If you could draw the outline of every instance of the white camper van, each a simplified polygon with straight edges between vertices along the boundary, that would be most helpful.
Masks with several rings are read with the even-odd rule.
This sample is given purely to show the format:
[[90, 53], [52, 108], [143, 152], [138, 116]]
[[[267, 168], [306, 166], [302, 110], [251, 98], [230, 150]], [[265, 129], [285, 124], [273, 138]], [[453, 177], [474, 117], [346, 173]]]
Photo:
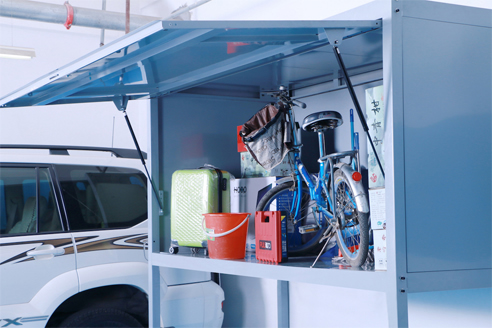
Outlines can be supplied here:
[[[119, 149], [100, 149], [53, 146], [2, 146], [0, 150], [0, 327], [148, 327], [148, 266], [145, 245], [147, 241], [147, 181], [136, 153]], [[209, 273], [168, 271], [161, 271], [161, 327], [221, 327], [223, 319], [222, 304], [224, 292], [212, 279]]]

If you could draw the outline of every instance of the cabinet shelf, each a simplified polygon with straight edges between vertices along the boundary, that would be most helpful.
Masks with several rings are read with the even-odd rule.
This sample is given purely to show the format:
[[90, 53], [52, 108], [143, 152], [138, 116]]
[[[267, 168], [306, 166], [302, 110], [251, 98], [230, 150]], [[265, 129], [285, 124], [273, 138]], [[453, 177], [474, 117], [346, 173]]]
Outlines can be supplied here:
[[388, 281], [388, 275], [386, 271], [365, 270], [331, 264], [331, 260], [325, 261], [319, 261], [314, 268], [309, 268], [315, 258], [289, 259], [286, 263], [274, 264], [259, 262], [249, 255], [243, 260], [225, 260], [211, 259], [201, 254], [189, 255], [185, 254], [153, 253], [151, 256], [151, 261], [154, 266], [161, 266], [171, 268], [194, 270], [244, 276], [249, 277], [270, 279], [304, 283], [314, 283], [324, 285], [375, 291], [386, 291], [386, 285]]

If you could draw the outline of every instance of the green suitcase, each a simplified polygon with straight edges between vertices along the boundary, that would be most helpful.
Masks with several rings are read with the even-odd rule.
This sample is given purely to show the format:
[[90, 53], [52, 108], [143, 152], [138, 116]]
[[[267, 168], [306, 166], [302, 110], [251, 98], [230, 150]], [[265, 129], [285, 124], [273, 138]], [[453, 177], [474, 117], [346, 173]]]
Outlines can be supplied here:
[[207, 238], [202, 229], [202, 221], [204, 213], [218, 213], [222, 212], [226, 213], [230, 212], [230, 179], [231, 175], [227, 172], [212, 168], [206, 168], [202, 169], [180, 170], [174, 172], [172, 176], [171, 197], [171, 245], [169, 252], [174, 254], [178, 252], [180, 246], [192, 247], [192, 253], [197, 252], [198, 248], [202, 248], [207, 247]]

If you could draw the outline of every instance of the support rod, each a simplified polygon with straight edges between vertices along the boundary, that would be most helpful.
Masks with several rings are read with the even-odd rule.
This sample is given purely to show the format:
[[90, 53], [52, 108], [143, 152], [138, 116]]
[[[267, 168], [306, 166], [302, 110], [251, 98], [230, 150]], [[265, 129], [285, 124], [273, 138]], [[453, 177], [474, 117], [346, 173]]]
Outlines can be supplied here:
[[163, 205], [162, 205], [156, 188], [147, 168], [143, 155], [138, 143], [136, 136], [134, 132], [126, 111], [124, 109], [123, 113], [130, 132], [132, 137], [141, 161], [145, 169], [148, 179], [151, 184], [153, 191], [159, 205], [160, 210], [160, 214], [164, 213], [163, 212]]
[[376, 150], [369, 132], [369, 129], [366, 120], [359, 103], [349, 76], [345, 66], [338, 47], [334, 44], [333, 48], [337, 61], [342, 71], [344, 77], [346, 81], [347, 87], [355, 107], [364, 130], [365, 131], [370, 142], [370, 144], [374, 153], [382, 174], [385, 178], [385, 173]]

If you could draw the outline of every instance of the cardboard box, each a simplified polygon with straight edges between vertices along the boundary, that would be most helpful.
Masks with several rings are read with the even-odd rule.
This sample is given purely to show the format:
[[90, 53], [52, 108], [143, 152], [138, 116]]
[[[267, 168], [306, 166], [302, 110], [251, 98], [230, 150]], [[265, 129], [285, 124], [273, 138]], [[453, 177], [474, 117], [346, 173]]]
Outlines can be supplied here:
[[267, 177], [270, 176], [289, 176], [292, 172], [293, 163], [287, 155], [282, 162], [271, 170], [269, 171], [265, 170], [260, 164], [259, 165], [249, 152], [240, 152], [241, 168], [241, 178]]
[[387, 269], [386, 235], [386, 230], [373, 230], [374, 248], [374, 252], [375, 270], [386, 271]]
[[256, 248], [255, 237], [255, 217], [256, 207], [262, 197], [272, 188], [276, 186], [276, 182], [280, 177], [260, 177], [256, 178], [251, 178], [231, 180], [231, 186], [230, 190], [231, 194], [231, 213], [251, 213], [248, 228], [247, 244], [246, 249], [249, 252], [255, 252]]
[[386, 229], [386, 213], [385, 192], [385, 188], [379, 188], [375, 189], [369, 189], [369, 198], [370, 212], [371, 228], [374, 230]]
[[[385, 144], [384, 140], [385, 124], [384, 90], [382, 86], [366, 89], [366, 118], [372, 140], [379, 158], [384, 169], [384, 162]], [[375, 155], [369, 141], [367, 139], [368, 161], [369, 189], [370, 188], [384, 187], [384, 178], [380, 169]]]

